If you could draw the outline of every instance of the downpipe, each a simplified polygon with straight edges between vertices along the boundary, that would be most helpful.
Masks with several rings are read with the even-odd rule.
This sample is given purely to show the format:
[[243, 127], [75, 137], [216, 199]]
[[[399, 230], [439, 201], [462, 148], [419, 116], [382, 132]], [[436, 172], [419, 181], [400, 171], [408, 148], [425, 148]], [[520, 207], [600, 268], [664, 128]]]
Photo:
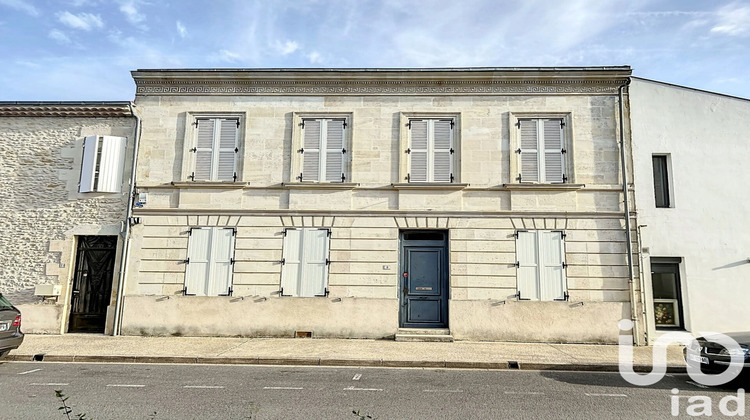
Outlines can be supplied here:
[[625, 222], [626, 246], [626, 252], [628, 265], [631, 314], [631, 320], [633, 324], [633, 335], [635, 345], [641, 345], [640, 326], [637, 320], [637, 295], [634, 288], [635, 284], [632, 245], [632, 240], [630, 214], [629, 192], [628, 188], [625, 146], [624, 121], [625, 116], [623, 91], [631, 82], [630, 77], [618, 88], [619, 104], [619, 135], [622, 182], [622, 186], [624, 210]]
[[123, 235], [123, 248], [120, 261], [120, 268], [119, 272], [113, 330], [113, 336], [117, 336], [121, 334], [121, 330], [124, 290], [126, 280], [131, 241], [130, 234], [132, 213], [134, 204], [137, 161], [140, 137], [141, 133], [141, 119], [134, 111], [132, 101], [129, 105], [131, 114], [136, 121], [133, 151], [133, 156], [131, 168], [131, 177], [130, 181], [128, 202], [122, 235]]

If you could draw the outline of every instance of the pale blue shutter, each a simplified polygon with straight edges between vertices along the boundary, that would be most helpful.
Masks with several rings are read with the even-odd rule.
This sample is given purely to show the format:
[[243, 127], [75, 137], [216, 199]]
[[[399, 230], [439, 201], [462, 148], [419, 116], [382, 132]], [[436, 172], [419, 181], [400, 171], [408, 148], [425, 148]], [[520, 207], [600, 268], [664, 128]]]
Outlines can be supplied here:
[[428, 134], [428, 120], [410, 120], [410, 138], [409, 155], [410, 159], [409, 176], [409, 182], [428, 182], [428, 149], [429, 145]]
[[234, 119], [218, 119], [218, 131], [216, 134], [218, 137], [213, 149], [218, 151], [214, 157], [216, 161], [213, 166], [215, 167], [212, 179], [220, 181], [232, 181], [236, 180], [236, 173], [238, 149], [237, 139], [238, 135], [238, 120]]
[[204, 181], [211, 180], [212, 174], [212, 170], [215, 124], [216, 120], [212, 119], [197, 119], [197, 134], [196, 145], [193, 151], [195, 154], [195, 160], [194, 171], [192, 176], [194, 181]]
[[433, 148], [432, 177], [431, 182], [453, 182], [453, 132], [451, 120], [432, 120], [433, 132]]
[[89, 136], [84, 138], [83, 147], [81, 174], [79, 186], [79, 192], [83, 193], [95, 191], [96, 187], [95, 183], [96, 177], [96, 170], [99, 147], [99, 136]]
[[206, 294], [211, 296], [226, 295], [230, 293], [233, 269], [233, 261], [235, 232], [233, 228], [212, 228], [211, 247], [211, 254], [207, 292]]
[[300, 296], [307, 297], [320, 296], [324, 296], [326, 288], [328, 268], [328, 229], [303, 229], [303, 261], [301, 275], [301, 281]]
[[559, 231], [539, 231], [540, 252], [540, 300], [560, 300], [565, 298], [566, 284], [565, 275], [565, 271], [563, 267], [564, 259], [564, 251], [563, 234]]
[[299, 296], [299, 281], [302, 259], [302, 230], [296, 229], [286, 229], [283, 247], [283, 261], [281, 282], [282, 294], [289, 296]]
[[345, 127], [345, 120], [326, 120], [325, 141], [325, 180], [329, 182], [343, 182], [345, 178], [344, 171]]
[[211, 228], [191, 228], [188, 246], [188, 257], [185, 275], [185, 294], [203, 296], [206, 294], [206, 283], [208, 279], [211, 256]]
[[520, 133], [518, 165], [520, 176], [520, 182], [540, 182], [539, 171], [539, 161], [538, 156], [539, 152], [538, 131], [538, 120], [530, 119], [518, 120]]
[[558, 119], [545, 119], [543, 123], [544, 164], [544, 182], [551, 183], [562, 183], [564, 174], [563, 143], [563, 134], [562, 121]]
[[303, 150], [302, 169], [302, 181], [314, 181], [316, 182], [320, 180], [320, 163], [321, 143], [322, 125], [320, 120], [304, 120]]
[[102, 136], [100, 139], [100, 146], [101, 152], [98, 163], [98, 175], [96, 191], [101, 192], [106, 192], [117, 193], [121, 192], [122, 180], [123, 176], [126, 144], [126, 137]]
[[518, 231], [516, 236], [517, 278], [517, 289], [522, 299], [526, 299], [537, 300], [539, 295], [539, 273], [538, 266], [539, 258], [538, 254], [537, 235], [535, 231]]

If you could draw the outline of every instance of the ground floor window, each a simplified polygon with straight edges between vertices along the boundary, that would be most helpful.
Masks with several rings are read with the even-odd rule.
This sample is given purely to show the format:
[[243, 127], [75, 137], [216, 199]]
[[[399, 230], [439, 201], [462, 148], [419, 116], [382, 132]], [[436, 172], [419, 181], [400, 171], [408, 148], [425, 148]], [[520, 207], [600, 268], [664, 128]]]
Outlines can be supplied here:
[[684, 328], [679, 270], [680, 258], [651, 258], [651, 271], [655, 326], [658, 328]]
[[286, 229], [285, 233], [282, 265], [281, 292], [282, 296], [310, 297], [327, 295], [327, 285], [329, 258], [329, 230], [316, 228], [302, 228], [298, 229]]
[[236, 230], [232, 228], [214, 227], [192, 227], [190, 231], [190, 236], [188, 244], [188, 259], [184, 261], [187, 265], [185, 276], [185, 286], [183, 291], [184, 295], [209, 296], [226, 296], [232, 294], [232, 279], [234, 259], [234, 247]]
[[565, 262], [564, 231], [532, 231], [520, 230], [516, 232], [517, 284], [518, 300], [539, 300], [544, 301], [567, 300], [567, 289], [565, 271], [566, 264]]

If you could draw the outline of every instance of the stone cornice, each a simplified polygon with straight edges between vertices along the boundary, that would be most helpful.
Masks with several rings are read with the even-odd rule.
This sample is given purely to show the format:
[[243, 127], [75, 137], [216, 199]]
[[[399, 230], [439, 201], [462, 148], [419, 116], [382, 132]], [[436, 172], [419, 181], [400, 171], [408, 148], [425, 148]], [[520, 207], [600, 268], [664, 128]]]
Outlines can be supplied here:
[[504, 95], [565, 94], [609, 95], [616, 94], [618, 88], [630, 75], [630, 67], [586, 68], [564, 69], [547, 68], [533, 69], [423, 69], [379, 70], [375, 69], [327, 70], [270, 70], [141, 70], [132, 72], [136, 87], [136, 96], [183, 95], [399, 95]]
[[131, 117], [131, 112], [127, 102], [105, 103], [73, 103], [51, 102], [30, 102], [28, 103], [18, 102], [12, 103], [0, 103], [0, 117]]

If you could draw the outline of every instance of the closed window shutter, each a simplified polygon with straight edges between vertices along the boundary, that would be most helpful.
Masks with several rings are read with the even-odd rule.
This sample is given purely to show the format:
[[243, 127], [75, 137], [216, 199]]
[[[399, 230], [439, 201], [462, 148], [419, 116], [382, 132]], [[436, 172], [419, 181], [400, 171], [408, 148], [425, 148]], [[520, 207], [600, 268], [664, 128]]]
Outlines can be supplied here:
[[298, 229], [287, 229], [284, 238], [283, 258], [284, 262], [282, 268], [281, 286], [283, 295], [294, 296], [299, 296], [299, 283], [302, 259], [302, 230]]
[[193, 175], [193, 180], [211, 180], [212, 174], [212, 168], [214, 141], [215, 119], [197, 119], [197, 134], [196, 147], [193, 149], [195, 154], [195, 169]]
[[409, 175], [409, 182], [428, 182], [428, 149], [429, 145], [428, 134], [428, 120], [410, 120], [410, 151], [409, 156], [410, 160]]
[[238, 120], [234, 119], [219, 119], [218, 133], [218, 140], [215, 149], [218, 149], [218, 155], [214, 157], [217, 159], [215, 166], [216, 168], [213, 179], [223, 181], [235, 180], [237, 161], [238, 147], [237, 143], [238, 131]]
[[522, 299], [528, 299], [537, 300], [539, 295], [539, 282], [537, 234], [533, 231], [518, 231], [516, 242], [516, 255], [518, 264], [517, 273], [517, 289]]
[[448, 120], [432, 120], [433, 130], [433, 173], [432, 182], [452, 182], [453, 166], [453, 136], [452, 121]]
[[99, 136], [89, 136], [84, 139], [83, 146], [83, 151], [80, 182], [78, 191], [82, 193], [95, 191], [96, 170], [99, 145]]
[[345, 178], [344, 172], [345, 126], [344, 120], [325, 120], [325, 147], [326, 151], [325, 160], [325, 180], [329, 182], [343, 182]]
[[539, 165], [538, 154], [539, 150], [538, 133], [538, 120], [529, 119], [531, 120], [519, 120], [520, 128], [519, 167], [521, 182], [539, 182]]
[[101, 136], [100, 141], [101, 153], [98, 166], [99, 170], [98, 179], [96, 189], [99, 192], [108, 192], [117, 193], [121, 192], [125, 156], [126, 142], [126, 137]]
[[320, 120], [305, 120], [304, 125], [302, 171], [302, 181], [320, 181], [320, 163], [321, 143], [322, 125]]
[[302, 264], [300, 296], [308, 297], [319, 296], [324, 296], [326, 287], [328, 269], [327, 265], [328, 261], [328, 229], [303, 229], [303, 264]]
[[540, 300], [547, 300], [564, 299], [566, 288], [565, 271], [563, 267], [564, 259], [564, 246], [562, 232], [556, 231], [539, 231], [540, 253], [540, 275], [541, 279], [540, 286]]
[[231, 287], [233, 268], [232, 264], [234, 251], [234, 229], [230, 228], [212, 228], [211, 249], [211, 253], [209, 275], [208, 281], [207, 294], [212, 296], [223, 295], [228, 295]]
[[543, 123], [544, 164], [544, 182], [551, 183], [562, 183], [564, 174], [563, 145], [563, 136], [562, 121], [558, 119], [545, 119]]
[[188, 246], [188, 261], [185, 274], [185, 294], [202, 296], [206, 295], [206, 284], [209, 274], [211, 255], [211, 228], [191, 228]]

